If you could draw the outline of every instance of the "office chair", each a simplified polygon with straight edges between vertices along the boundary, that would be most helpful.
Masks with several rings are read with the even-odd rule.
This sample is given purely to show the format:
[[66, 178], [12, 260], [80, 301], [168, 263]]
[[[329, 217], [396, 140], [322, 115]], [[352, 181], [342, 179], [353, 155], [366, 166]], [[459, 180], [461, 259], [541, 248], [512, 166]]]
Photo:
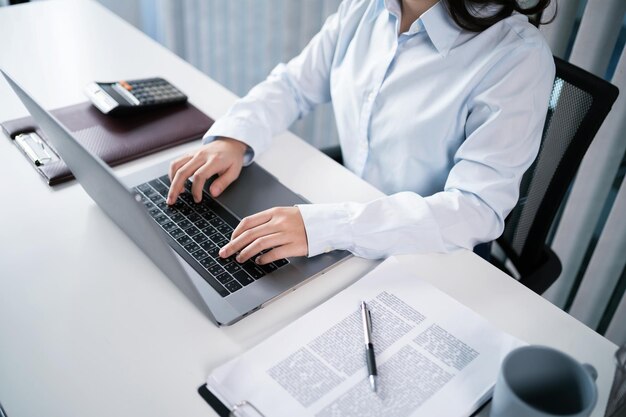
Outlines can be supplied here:
[[[504, 232], [496, 241], [519, 275], [520, 282], [540, 295], [560, 276], [561, 264], [557, 256], [545, 243], [554, 218], [575, 175], [585, 153], [618, 96], [618, 88], [597, 76], [555, 57], [556, 74], [538, 156], [533, 164], [524, 175], [520, 187], [520, 195], [518, 203], [506, 219]], [[492, 263], [512, 275], [511, 271], [503, 263], [493, 258]]]
[[[516, 276], [522, 284], [541, 295], [560, 276], [561, 264], [557, 256], [545, 243], [551, 225], [569, 186], [588, 147], [611, 108], [618, 95], [618, 89], [610, 83], [556, 57], [556, 74], [538, 156], [522, 178], [519, 201], [506, 219], [504, 232], [496, 241], [504, 256], [501, 260], [491, 255], [489, 261], [510, 275]], [[321, 150], [342, 164], [341, 151], [339, 147]], [[515, 270], [508, 267], [510, 262]]]

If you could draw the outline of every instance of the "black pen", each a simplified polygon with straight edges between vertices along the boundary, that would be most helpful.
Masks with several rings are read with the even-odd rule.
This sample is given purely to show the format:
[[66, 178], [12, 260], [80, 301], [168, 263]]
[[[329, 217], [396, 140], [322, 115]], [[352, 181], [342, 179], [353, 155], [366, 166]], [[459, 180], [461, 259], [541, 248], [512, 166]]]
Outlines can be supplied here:
[[366, 303], [362, 300], [361, 307], [361, 312], [363, 324], [365, 344], [365, 350], [369, 379], [372, 389], [375, 393], [377, 389], [376, 383], [377, 377], [377, 373], [374, 349], [371, 338], [372, 325], [371, 322], [371, 315]]

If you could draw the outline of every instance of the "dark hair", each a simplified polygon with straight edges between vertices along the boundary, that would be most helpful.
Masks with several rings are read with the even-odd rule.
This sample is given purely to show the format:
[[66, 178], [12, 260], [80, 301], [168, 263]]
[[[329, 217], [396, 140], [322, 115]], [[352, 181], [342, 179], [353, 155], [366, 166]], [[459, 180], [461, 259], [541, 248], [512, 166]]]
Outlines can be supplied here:
[[[518, 0], [443, 0], [451, 16], [458, 26], [470, 31], [477, 32], [485, 30], [494, 24], [510, 16], [515, 12], [518, 12], [525, 15], [540, 15], [550, 4], [552, 0], [538, 0], [537, 4], [528, 8], [524, 8], [520, 5]], [[498, 11], [490, 15], [483, 15], [478, 13], [482, 7], [492, 5], [499, 7]], [[546, 22], [537, 22], [537, 24], [550, 23], [556, 16], [552, 16], [550, 20]]]

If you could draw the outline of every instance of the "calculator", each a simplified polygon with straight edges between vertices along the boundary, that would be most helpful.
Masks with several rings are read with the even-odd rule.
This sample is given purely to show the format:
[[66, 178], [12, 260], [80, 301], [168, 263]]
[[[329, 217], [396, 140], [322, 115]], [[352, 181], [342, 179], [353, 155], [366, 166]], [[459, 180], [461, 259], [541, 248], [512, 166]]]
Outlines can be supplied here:
[[138, 80], [107, 82], [94, 82], [90, 83], [85, 87], [84, 91], [87, 96], [95, 107], [105, 114], [117, 114], [128, 113], [150, 108], [187, 102], [187, 96], [163, 78], [147, 78]]

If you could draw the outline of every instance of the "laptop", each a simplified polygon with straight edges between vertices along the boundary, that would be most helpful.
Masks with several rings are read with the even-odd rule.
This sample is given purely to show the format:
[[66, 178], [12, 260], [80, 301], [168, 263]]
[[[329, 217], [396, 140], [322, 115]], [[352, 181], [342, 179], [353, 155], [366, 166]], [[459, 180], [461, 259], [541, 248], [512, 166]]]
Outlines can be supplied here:
[[145, 253], [180, 290], [209, 318], [218, 325], [230, 325], [329, 269], [351, 255], [345, 251], [334, 251], [311, 258], [299, 257], [280, 260], [265, 266], [259, 266], [250, 261], [240, 265], [233, 259], [222, 259], [216, 254], [227, 241], [241, 218], [275, 206], [291, 206], [308, 201], [282, 184], [274, 177], [254, 162], [243, 169], [238, 179], [216, 199], [209, 196], [206, 184], [202, 203], [195, 204], [189, 192], [191, 183], [186, 184], [187, 190], [172, 207], [168, 206], [164, 202], [169, 188], [168, 161], [153, 166], [120, 180], [103, 161], [86, 150], [56, 118], [45, 110], [6, 73], [0, 70], [29, 112], [43, 130], [61, 158], [68, 166], [86, 192], [98, 205]]

